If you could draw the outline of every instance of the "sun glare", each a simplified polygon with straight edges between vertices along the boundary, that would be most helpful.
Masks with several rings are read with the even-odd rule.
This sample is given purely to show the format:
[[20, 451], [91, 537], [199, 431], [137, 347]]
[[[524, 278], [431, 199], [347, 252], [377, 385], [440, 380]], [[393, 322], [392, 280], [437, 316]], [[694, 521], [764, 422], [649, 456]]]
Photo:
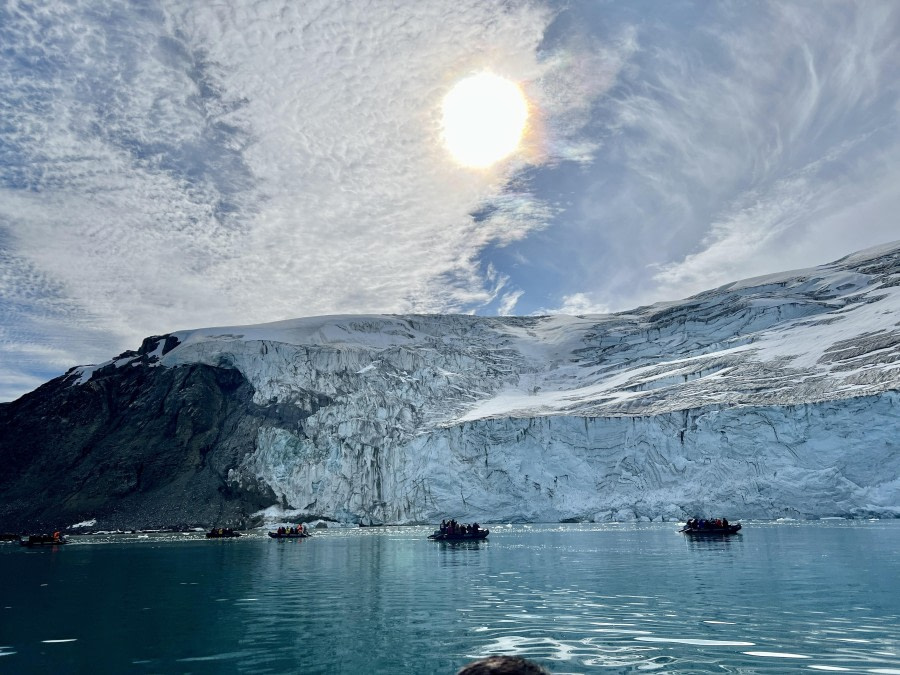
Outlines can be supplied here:
[[513, 82], [498, 75], [485, 72], [462, 80], [456, 84], [443, 100], [443, 140], [448, 150], [460, 164], [475, 168], [485, 168], [508, 156], [516, 150], [519, 145], [528, 117], [528, 106], [522, 90]]

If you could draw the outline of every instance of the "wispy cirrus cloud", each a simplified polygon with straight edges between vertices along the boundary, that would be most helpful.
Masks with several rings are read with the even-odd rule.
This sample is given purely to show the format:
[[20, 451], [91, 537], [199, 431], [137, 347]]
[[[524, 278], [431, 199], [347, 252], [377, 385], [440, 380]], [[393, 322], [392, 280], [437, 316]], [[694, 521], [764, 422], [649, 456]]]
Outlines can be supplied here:
[[606, 314], [611, 311], [608, 305], [599, 304], [586, 293], [576, 293], [562, 297], [562, 303], [559, 307], [551, 308], [542, 308], [535, 313], [539, 314], [564, 314], [571, 315]]
[[[766, 38], [750, 32], [727, 36], [736, 71], [724, 100], [733, 101], [738, 123], [721, 120], [715, 127], [744, 135], [733, 160], [737, 171], [731, 171], [724, 160], [711, 163], [719, 170], [702, 173], [704, 195], [724, 186], [730, 190], [718, 199], [694, 251], [666, 264], [652, 277], [676, 295], [683, 296], [740, 277], [826, 261], [858, 248], [896, 238], [896, 208], [900, 203], [897, 187], [900, 176], [900, 141], [896, 115], [891, 113], [900, 93], [894, 73], [900, 65], [897, 36], [900, 18], [896, 5], [837, 3], [821, 8], [784, 4], [772, 5], [765, 18]], [[728, 143], [713, 144], [715, 155], [725, 159]], [[749, 28], [763, 29], [759, 22]]]
[[543, 291], [553, 287], [557, 298], [581, 293], [615, 309], [684, 296], [736, 278], [824, 263], [852, 250], [896, 239], [897, 170], [900, 142], [897, 113], [900, 90], [895, 73], [900, 69], [900, 8], [894, 2], [838, 1], [819, 6], [798, 2], [663, 5], [642, 2], [597, 8], [586, 2], [571, 3], [569, 25], [611, 42], [626, 34], [632, 46], [612, 88], [594, 104], [590, 130], [601, 146], [589, 168], [545, 177], [537, 195], [569, 193], [573, 198], [547, 226], [552, 238], [539, 233], [492, 255], [496, 265], [516, 269], [516, 259], [529, 261], [510, 274], [509, 286], [527, 288], [518, 307], [534, 312], [548, 304], [530, 281], [541, 277]]

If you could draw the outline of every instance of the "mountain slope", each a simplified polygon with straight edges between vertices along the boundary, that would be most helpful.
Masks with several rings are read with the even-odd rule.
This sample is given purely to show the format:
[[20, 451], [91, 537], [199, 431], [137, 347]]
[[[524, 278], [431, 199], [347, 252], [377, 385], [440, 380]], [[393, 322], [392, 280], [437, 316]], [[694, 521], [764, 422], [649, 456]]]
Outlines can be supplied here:
[[[16, 402], [0, 406], [0, 461], [32, 473], [25, 484], [38, 491], [40, 471], [51, 471], [64, 489], [42, 494], [40, 518], [62, 513], [74, 521], [89, 517], [140, 524], [197, 520], [245, 522], [254, 509], [271, 504], [349, 521], [422, 522], [445, 517], [522, 520], [675, 518], [705, 510], [747, 516], [900, 515], [900, 255], [898, 243], [853, 255], [823, 267], [737, 282], [678, 302], [663, 303], [616, 315], [576, 317], [370, 316], [319, 317], [264, 325], [183, 331], [147, 340], [139, 352], [125, 354], [101, 367], [79, 367]], [[116, 488], [72, 484], [70, 477], [88, 466], [139, 455], [171, 456], [173, 480], [149, 489], [137, 469], [150, 460], [124, 462]], [[196, 401], [167, 406], [161, 392], [176, 374], [199, 369], [218, 385], [204, 389]], [[89, 412], [79, 417], [74, 431], [59, 406], [98, 388], [122, 412], [118, 417]], [[18, 483], [0, 481], [6, 507], [0, 522], [38, 518], [38, 510]], [[199, 410], [205, 423], [180, 436], [169, 432]], [[202, 502], [175, 503], [196, 482], [208, 486]], [[82, 442], [86, 427], [108, 440]], [[22, 439], [34, 439], [26, 456], [20, 450]], [[68, 448], [51, 457], [50, 443]], [[150, 429], [134, 420], [157, 419]]]

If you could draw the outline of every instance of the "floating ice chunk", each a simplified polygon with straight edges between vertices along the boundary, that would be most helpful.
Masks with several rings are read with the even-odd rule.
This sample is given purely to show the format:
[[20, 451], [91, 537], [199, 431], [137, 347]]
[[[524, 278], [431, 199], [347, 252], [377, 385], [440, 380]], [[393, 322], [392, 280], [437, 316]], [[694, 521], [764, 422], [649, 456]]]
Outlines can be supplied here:
[[82, 521], [71, 525], [66, 529], [72, 529], [88, 527], [94, 527], [97, 523], [96, 519], [92, 519], [88, 520]]

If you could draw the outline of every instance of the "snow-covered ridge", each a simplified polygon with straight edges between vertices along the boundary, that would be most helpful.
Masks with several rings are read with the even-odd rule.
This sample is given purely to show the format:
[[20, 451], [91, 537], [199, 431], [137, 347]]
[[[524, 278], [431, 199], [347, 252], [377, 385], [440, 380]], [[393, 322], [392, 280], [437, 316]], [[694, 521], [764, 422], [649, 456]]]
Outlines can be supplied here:
[[[490, 318], [458, 315], [360, 316], [315, 317], [255, 326], [224, 327], [177, 332], [166, 340], [167, 348], [144, 344], [151, 361], [169, 367], [195, 363], [238, 369], [252, 385], [257, 405], [295, 405], [309, 413], [297, 428], [265, 427], [243, 463], [229, 471], [234, 484], [262, 480], [291, 507], [344, 518], [389, 522], [432, 520], [447, 515], [554, 520], [564, 518], [678, 517], [709, 503], [730, 506], [735, 515], [838, 515], [852, 513], [896, 514], [900, 505], [900, 447], [894, 433], [900, 420], [900, 242], [816, 268], [737, 282], [685, 299], [612, 315]], [[874, 460], [884, 473], [876, 476], [862, 467]], [[329, 404], [309, 406], [313, 396]]]

